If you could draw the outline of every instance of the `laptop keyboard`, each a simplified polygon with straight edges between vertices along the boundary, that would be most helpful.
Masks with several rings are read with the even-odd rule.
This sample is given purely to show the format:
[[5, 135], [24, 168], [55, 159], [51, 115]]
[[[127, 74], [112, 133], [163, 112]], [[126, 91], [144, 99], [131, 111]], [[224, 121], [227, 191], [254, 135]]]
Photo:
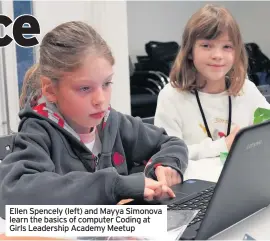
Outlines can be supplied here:
[[194, 218], [189, 224], [188, 227], [197, 223], [201, 223], [205, 215], [205, 213], [207, 209], [207, 207], [212, 197], [214, 190], [214, 186], [212, 187], [207, 189], [199, 193], [198, 194], [197, 196], [183, 203], [179, 204], [174, 203], [167, 206], [167, 210], [200, 210], [196, 216]]

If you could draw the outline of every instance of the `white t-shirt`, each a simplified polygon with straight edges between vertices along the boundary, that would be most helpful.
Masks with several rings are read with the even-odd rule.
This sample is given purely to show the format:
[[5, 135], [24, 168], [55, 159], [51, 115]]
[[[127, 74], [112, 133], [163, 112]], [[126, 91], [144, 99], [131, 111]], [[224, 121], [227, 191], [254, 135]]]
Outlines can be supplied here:
[[84, 143], [87, 148], [92, 152], [95, 142], [95, 139], [89, 143]]
[[95, 137], [92, 141], [88, 143], [84, 143], [87, 148], [96, 156], [101, 152], [101, 142], [98, 134], [96, 131]]
[[88, 149], [96, 156], [101, 152], [101, 142], [97, 131], [95, 127], [94, 130], [92, 132], [85, 134], [79, 134], [81, 140]]
[[[193, 160], [219, 156], [221, 152], [228, 152], [224, 135], [227, 135], [229, 109], [229, 105], [227, 91], [217, 94], [211, 94], [199, 92], [199, 97], [206, 119], [213, 140], [208, 137], [198, 104], [195, 95], [189, 92], [179, 91], [171, 86], [171, 84], [167, 84], [161, 91], [158, 97], [158, 101], [155, 118], [155, 125], [164, 128], [169, 136], [176, 136], [184, 140], [189, 149], [189, 158]], [[237, 124], [241, 128], [246, 127], [253, 124], [253, 119], [254, 111], [259, 107], [270, 109], [270, 105], [266, 100], [264, 96], [260, 93], [255, 84], [248, 80], [246, 80], [242, 89], [237, 97], [231, 97], [232, 101], [232, 119], [231, 132]]]

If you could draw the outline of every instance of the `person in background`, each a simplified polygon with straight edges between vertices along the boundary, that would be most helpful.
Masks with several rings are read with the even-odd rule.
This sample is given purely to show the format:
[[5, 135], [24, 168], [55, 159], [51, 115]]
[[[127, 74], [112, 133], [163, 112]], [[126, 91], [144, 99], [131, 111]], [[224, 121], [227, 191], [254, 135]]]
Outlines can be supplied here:
[[195, 160], [214, 157], [218, 157], [223, 152], [228, 152], [239, 129], [253, 124], [253, 119], [254, 111], [259, 107], [266, 108], [270, 108], [269, 104], [254, 84], [246, 78], [248, 62], [247, 55], [238, 24], [228, 10], [224, 7], [207, 4], [192, 15], [185, 27], [182, 37], [182, 42], [180, 50], [172, 67], [170, 74], [170, 83], [165, 86], [161, 91], [158, 97], [157, 107], [154, 122], [156, 126], [163, 127], [169, 135], [178, 137], [184, 140], [188, 146], [190, 159]]

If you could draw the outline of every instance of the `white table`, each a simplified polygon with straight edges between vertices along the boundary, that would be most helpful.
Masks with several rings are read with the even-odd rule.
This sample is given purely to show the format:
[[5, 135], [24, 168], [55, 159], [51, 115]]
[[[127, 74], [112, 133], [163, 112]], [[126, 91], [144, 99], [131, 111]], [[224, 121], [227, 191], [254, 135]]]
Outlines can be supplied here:
[[203, 159], [195, 161], [190, 160], [188, 166], [188, 167], [184, 175], [184, 180], [191, 179], [198, 179], [210, 181], [215, 182], [217, 182], [223, 167], [223, 164], [220, 158], [209, 158], [207, 159]]

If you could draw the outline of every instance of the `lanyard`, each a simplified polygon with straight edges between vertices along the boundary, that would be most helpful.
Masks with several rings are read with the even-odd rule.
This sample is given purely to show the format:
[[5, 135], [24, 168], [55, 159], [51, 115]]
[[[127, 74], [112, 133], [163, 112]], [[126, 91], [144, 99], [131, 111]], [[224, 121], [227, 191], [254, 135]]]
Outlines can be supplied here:
[[[202, 116], [203, 120], [208, 136], [209, 137], [213, 140], [212, 136], [209, 129], [205, 116], [204, 112], [202, 108], [202, 107], [198, 93], [197, 89], [196, 91], [195, 89], [195, 93], [198, 105]], [[229, 113], [228, 122], [227, 133], [227, 137], [230, 133], [231, 125], [232, 109], [231, 96], [228, 96], [229, 106]]]

